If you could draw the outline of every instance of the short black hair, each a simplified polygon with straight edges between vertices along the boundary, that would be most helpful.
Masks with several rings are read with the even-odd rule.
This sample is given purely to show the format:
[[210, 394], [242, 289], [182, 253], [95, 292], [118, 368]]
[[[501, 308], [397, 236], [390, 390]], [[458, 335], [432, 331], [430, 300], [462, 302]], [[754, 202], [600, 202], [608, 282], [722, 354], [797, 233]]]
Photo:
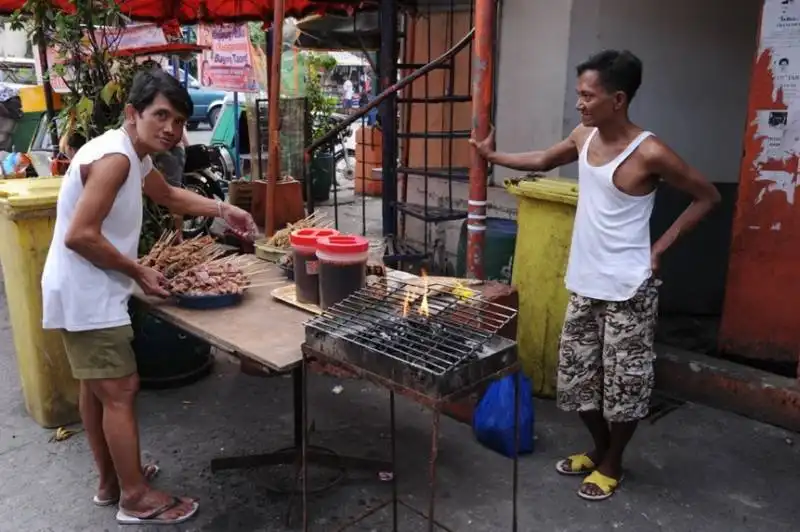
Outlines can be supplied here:
[[587, 71], [597, 71], [603, 87], [609, 92], [621, 91], [625, 93], [629, 102], [634, 98], [642, 82], [642, 61], [629, 51], [605, 50], [591, 56], [588, 60], [576, 66], [578, 77]]
[[128, 97], [128, 101], [140, 114], [152, 104], [159, 94], [163, 95], [177, 111], [185, 115], [187, 119], [193, 115], [193, 103], [188, 92], [177, 79], [160, 68], [151, 68], [139, 71], [135, 76]]
[[84, 135], [77, 132], [73, 132], [67, 136], [67, 146], [72, 149], [76, 151], [82, 147], [86, 143], [86, 139]]

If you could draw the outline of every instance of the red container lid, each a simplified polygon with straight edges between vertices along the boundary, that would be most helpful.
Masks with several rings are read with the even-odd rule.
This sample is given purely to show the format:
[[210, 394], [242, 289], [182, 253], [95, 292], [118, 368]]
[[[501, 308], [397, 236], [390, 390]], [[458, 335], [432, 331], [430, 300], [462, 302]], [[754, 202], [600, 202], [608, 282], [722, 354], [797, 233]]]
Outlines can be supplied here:
[[294, 246], [313, 248], [317, 249], [317, 240], [321, 237], [329, 237], [340, 234], [336, 229], [326, 228], [305, 228], [293, 231], [290, 236], [290, 243]]
[[317, 249], [324, 252], [332, 254], [352, 254], [366, 252], [369, 250], [369, 240], [361, 236], [351, 235], [335, 235], [333, 236], [326, 236], [318, 239], [317, 244]]

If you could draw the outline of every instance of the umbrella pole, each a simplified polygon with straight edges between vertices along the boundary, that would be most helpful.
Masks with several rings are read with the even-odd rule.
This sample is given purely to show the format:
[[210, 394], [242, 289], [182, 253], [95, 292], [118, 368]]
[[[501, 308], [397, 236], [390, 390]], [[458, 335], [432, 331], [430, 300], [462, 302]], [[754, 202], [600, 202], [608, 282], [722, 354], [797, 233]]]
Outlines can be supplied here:
[[272, 36], [273, 41], [269, 80], [268, 108], [269, 112], [269, 145], [266, 214], [265, 232], [267, 237], [273, 236], [276, 222], [275, 210], [277, 182], [281, 172], [280, 157], [280, 77], [283, 36], [284, 11], [284, 0], [274, 0]]

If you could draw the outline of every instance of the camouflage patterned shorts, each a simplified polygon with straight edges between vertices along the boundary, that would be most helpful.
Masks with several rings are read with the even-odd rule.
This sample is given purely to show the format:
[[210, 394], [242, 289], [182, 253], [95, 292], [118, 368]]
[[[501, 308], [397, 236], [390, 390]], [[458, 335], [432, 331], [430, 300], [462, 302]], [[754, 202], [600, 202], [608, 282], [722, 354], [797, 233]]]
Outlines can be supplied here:
[[567, 411], [584, 411], [601, 410], [609, 422], [625, 422], [643, 419], [648, 414], [650, 397], [654, 382], [654, 336], [657, 317], [659, 280], [652, 278], [645, 281], [630, 300], [618, 302], [596, 300], [571, 293], [561, 338], [558, 374], [557, 401], [560, 408]]

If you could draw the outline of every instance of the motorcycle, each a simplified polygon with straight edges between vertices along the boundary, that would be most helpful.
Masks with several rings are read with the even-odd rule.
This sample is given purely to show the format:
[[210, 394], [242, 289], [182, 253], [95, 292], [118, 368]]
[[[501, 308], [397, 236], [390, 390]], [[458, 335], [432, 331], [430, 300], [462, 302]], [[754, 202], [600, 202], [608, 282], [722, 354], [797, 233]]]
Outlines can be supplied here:
[[[355, 141], [353, 137], [353, 126], [344, 129], [338, 133], [333, 143], [334, 153], [335, 177], [334, 186], [346, 186], [346, 181], [353, 181], [355, 176]], [[334, 113], [328, 119], [329, 128], [331, 129], [349, 117], [342, 114]]]
[[[231, 179], [230, 165], [226, 159], [227, 154], [219, 146], [191, 145], [186, 147], [186, 156], [183, 179], [184, 188], [210, 199], [225, 201], [228, 185]], [[184, 217], [182, 230], [184, 238], [191, 238], [203, 234], [208, 234], [215, 217]]]

